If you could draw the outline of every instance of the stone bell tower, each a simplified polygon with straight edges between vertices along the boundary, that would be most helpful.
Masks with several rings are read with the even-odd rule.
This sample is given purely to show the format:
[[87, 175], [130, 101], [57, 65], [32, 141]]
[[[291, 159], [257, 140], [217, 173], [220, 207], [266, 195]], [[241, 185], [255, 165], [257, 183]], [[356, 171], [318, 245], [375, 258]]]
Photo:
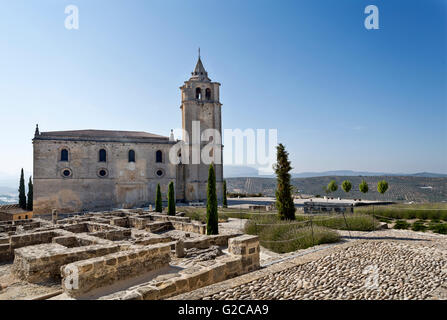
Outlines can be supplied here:
[[[181, 89], [182, 104], [181, 105], [182, 115], [183, 141], [189, 143], [188, 164], [184, 164], [184, 196], [186, 201], [206, 201], [207, 195], [207, 185], [209, 165], [209, 158], [215, 165], [217, 198], [222, 199], [223, 165], [222, 146], [221, 111], [221, 104], [219, 100], [219, 91], [220, 83], [211, 81], [204, 67], [200, 57], [200, 48], [199, 50], [199, 57], [195, 68], [190, 79], [185, 82]], [[206, 129], [215, 129], [219, 136], [209, 138], [209, 133], [213, 131]], [[209, 156], [208, 163], [205, 163], [202, 154]], [[213, 145], [212, 151], [209, 149], [211, 141]]]

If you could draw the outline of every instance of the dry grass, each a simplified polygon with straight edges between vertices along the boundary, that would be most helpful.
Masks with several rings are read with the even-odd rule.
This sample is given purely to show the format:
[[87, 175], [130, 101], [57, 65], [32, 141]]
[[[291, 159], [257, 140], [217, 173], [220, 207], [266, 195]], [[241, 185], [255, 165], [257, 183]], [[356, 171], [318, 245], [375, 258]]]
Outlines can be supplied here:
[[340, 236], [337, 232], [327, 228], [315, 225], [312, 228], [308, 222], [290, 221], [281, 221], [274, 215], [264, 216], [253, 216], [247, 223], [245, 227], [245, 232], [249, 234], [258, 235], [262, 246], [278, 253], [282, 253], [295, 251], [299, 249], [304, 249], [319, 244], [336, 242], [340, 240]]

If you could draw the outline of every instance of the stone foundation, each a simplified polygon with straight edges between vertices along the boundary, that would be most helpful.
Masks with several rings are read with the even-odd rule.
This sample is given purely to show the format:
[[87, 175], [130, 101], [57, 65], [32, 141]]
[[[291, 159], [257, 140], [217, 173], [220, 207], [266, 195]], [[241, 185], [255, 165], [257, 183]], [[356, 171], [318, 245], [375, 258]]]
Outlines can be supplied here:
[[[259, 268], [259, 242], [257, 237], [237, 234], [205, 235], [206, 226], [187, 217], [171, 216], [139, 210], [117, 210], [98, 213], [92, 213], [53, 221], [40, 219], [19, 225], [6, 223], [1, 225], [16, 229], [0, 235], [0, 262], [13, 261], [12, 268], [13, 276], [19, 280], [36, 284], [49, 281], [61, 280], [65, 295], [77, 299], [100, 297], [108, 292], [116, 292], [101, 298], [120, 299], [162, 299], [228, 279]], [[228, 252], [224, 249], [228, 246]]]
[[[118, 281], [129, 279], [138, 275], [166, 267], [170, 260], [170, 245], [166, 244], [158, 244], [154, 245], [139, 248], [133, 248], [129, 250], [107, 255], [97, 258], [80, 261], [69, 264], [61, 268], [62, 280], [62, 286], [65, 292], [70, 296], [77, 297], [92, 291], [112, 284]], [[77, 271], [77, 278], [75, 285], [69, 282], [73, 276], [73, 270]]]
[[231, 246], [231, 255], [218, 257], [208, 265], [208, 263], [197, 263], [197, 266], [187, 268], [174, 275], [170, 275], [166, 277], [161, 276], [145, 284], [132, 287], [127, 290], [101, 297], [102, 300], [145, 300], [164, 299], [229, 279], [259, 268], [259, 240], [257, 236], [245, 235], [229, 239]]
[[35, 283], [46, 281], [52, 279], [60, 279], [61, 275], [60, 271], [60, 267], [66, 264], [76, 261], [106, 255], [121, 250], [119, 245], [110, 246], [102, 245], [96, 245], [73, 248], [68, 248], [56, 243], [50, 243], [26, 247], [15, 250], [15, 254], [13, 270], [17, 277], [28, 282]]

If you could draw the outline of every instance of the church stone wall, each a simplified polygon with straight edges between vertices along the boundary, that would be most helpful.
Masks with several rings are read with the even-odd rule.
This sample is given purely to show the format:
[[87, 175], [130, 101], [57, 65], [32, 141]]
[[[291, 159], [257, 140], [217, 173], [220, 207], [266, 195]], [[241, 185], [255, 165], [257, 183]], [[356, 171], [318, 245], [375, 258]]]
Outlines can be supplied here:
[[[139, 143], [119, 142], [52, 140], [44, 140], [34, 139], [34, 213], [50, 213], [52, 209], [57, 209], [61, 212], [75, 212], [85, 210], [98, 210], [112, 208], [142, 206], [155, 202], [156, 187], [159, 182], [163, 195], [166, 200], [168, 183], [172, 181], [176, 184], [177, 172], [176, 166], [169, 163], [168, 155], [171, 143]], [[107, 152], [107, 162], [99, 162], [99, 151], [103, 147]], [[60, 153], [65, 147], [69, 152], [68, 161], [60, 161]], [[163, 163], [156, 163], [156, 150], [161, 150], [163, 154]], [[135, 162], [128, 162], [128, 153], [131, 149], [135, 151]], [[62, 171], [68, 169], [72, 172], [70, 177], [64, 177]], [[102, 168], [108, 172], [106, 177], [100, 177], [99, 172]], [[158, 177], [156, 171], [162, 169], [163, 175]], [[180, 192], [176, 197], [181, 200], [183, 196]]]

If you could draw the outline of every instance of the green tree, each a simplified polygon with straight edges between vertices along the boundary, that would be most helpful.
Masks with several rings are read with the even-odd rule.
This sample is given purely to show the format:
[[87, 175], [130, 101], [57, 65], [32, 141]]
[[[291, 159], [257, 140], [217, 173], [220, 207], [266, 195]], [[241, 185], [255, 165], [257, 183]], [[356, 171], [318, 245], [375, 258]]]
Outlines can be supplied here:
[[382, 180], [378, 182], [377, 187], [377, 191], [382, 194], [384, 194], [388, 189], [388, 185], [387, 181], [383, 180]]
[[19, 187], [18, 192], [19, 190], [19, 205], [22, 209], [26, 210], [27, 205], [25, 191], [24, 173], [22, 167], [21, 171], [21, 175], [20, 178]]
[[168, 186], [168, 215], [175, 215], [176, 211], [175, 198], [174, 185], [175, 184], [171, 181]]
[[331, 193], [337, 191], [338, 187], [338, 186], [335, 180], [331, 180], [327, 186], [328, 193], [329, 192]]
[[367, 182], [365, 180], [361, 180], [363, 181], [359, 184], [359, 189], [362, 193], [366, 194], [369, 190], [369, 188]]
[[155, 209], [156, 212], [160, 212], [161, 213], [163, 208], [162, 203], [162, 197], [161, 193], [160, 184], [157, 184], [156, 194]]
[[275, 193], [276, 197], [276, 207], [278, 211], [279, 218], [282, 220], [295, 220], [295, 213], [296, 209], [294, 203], [291, 191], [292, 191], [290, 180], [291, 176], [289, 172], [292, 170], [291, 163], [288, 159], [288, 153], [285, 149], [284, 144], [280, 144], [276, 147], [277, 151], [277, 162], [273, 167], [275, 171], [277, 178], [277, 188]]
[[352, 183], [348, 180], [344, 180], [342, 183], [342, 189], [347, 193], [349, 193], [352, 188]]
[[33, 209], [33, 184], [31, 176], [30, 175], [28, 184], [27, 205], [27, 210], [32, 211]]
[[227, 208], [227, 195], [226, 180], [224, 180], [223, 183], [223, 208]]
[[207, 227], [207, 235], [214, 235], [218, 234], [218, 205], [216, 191], [216, 182], [214, 166], [213, 164], [210, 164], [209, 171], [207, 189], [207, 209], [206, 213]]

